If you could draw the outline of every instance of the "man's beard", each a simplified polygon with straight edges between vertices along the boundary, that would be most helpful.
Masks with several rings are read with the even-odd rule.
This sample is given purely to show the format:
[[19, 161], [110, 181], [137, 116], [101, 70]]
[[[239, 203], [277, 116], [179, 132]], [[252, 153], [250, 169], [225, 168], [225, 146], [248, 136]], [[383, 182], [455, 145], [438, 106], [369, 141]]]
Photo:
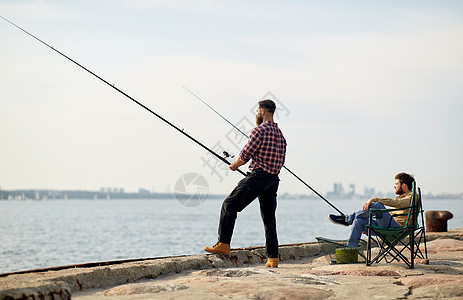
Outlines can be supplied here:
[[263, 123], [263, 119], [262, 115], [258, 114], [257, 116], [256, 114], [256, 125], [259, 126]]
[[396, 193], [397, 195], [401, 195], [405, 193], [404, 192], [402, 188], [402, 186], [401, 186], [397, 189]]

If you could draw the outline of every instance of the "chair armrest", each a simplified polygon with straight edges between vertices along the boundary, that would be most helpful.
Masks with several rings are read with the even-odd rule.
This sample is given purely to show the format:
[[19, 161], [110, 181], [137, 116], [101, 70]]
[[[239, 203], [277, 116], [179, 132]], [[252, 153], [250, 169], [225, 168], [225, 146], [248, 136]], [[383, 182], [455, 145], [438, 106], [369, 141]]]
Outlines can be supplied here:
[[369, 209], [369, 212], [372, 213], [383, 213], [395, 211], [401, 210], [414, 208], [413, 206], [409, 206], [409, 207], [398, 208], [392, 209]]

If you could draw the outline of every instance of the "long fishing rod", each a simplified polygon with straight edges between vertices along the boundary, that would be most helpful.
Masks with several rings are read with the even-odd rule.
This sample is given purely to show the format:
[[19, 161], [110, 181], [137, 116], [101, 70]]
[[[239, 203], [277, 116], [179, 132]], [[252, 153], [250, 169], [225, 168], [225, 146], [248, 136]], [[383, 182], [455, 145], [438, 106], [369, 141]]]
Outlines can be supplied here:
[[[322, 199], [334, 209], [342, 215], [346, 215], [343, 213], [331, 203], [324, 197], [315, 190], [298, 176], [293, 172], [285, 166], [282, 167], [286, 170], [301, 182], [313, 192]], [[247, 138], [249, 138], [250, 137], [246, 134], [227, 119], [219, 113], [213, 108], [190, 90], [184, 86], [182, 87], [185, 89], [191, 94], [195, 97], [212, 110], [228, 123], [232, 126], [243, 135]]]
[[[33, 38], [56, 52], [67, 59], [83, 69], [100, 80], [120, 93], [157, 117], [181, 133], [193, 141], [197, 144], [202, 147], [228, 165], [231, 164], [226, 159], [215, 152], [184, 131], [155, 112], [132, 97], [123, 91], [107, 81], [95, 73], [90, 70], [71, 58], [48, 44], [34, 35], [7, 19], [2, 16], [0, 16], [4, 20], [22, 31]], [[245, 173], [238, 169], [238, 172], [246, 177]]]

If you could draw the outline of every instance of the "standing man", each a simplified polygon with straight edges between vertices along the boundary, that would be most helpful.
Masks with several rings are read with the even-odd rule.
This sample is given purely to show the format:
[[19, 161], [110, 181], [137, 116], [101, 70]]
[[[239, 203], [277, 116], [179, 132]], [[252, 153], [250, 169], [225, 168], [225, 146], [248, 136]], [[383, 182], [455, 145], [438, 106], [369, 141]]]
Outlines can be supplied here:
[[363, 204], [362, 210], [361, 210], [345, 216], [334, 215], [330, 214], [329, 216], [329, 220], [336, 224], [346, 226], [351, 226], [351, 233], [346, 247], [358, 247], [362, 232], [367, 232], [366, 226], [369, 222], [369, 214], [368, 210], [371, 208], [376, 209], [385, 209], [385, 205], [395, 208], [405, 208], [403, 210], [399, 210], [395, 212], [396, 216], [391, 216], [389, 212], [375, 214], [372, 221], [375, 226], [386, 228], [390, 228], [404, 226], [407, 220], [408, 209], [405, 209], [410, 206], [412, 194], [412, 185], [415, 180], [413, 176], [403, 172], [397, 174], [395, 177], [395, 182], [394, 186], [395, 194], [398, 195], [395, 199], [389, 198], [372, 198]]
[[258, 101], [256, 120], [256, 126], [252, 131], [247, 143], [240, 153], [236, 161], [229, 166], [230, 170], [234, 171], [251, 160], [249, 167], [251, 171], [245, 178], [240, 181], [234, 189], [224, 201], [221, 209], [218, 233], [218, 241], [213, 247], [205, 247], [206, 252], [230, 255], [230, 244], [237, 215], [241, 211], [257, 198], [259, 198], [261, 215], [264, 225], [268, 260], [266, 264], [267, 267], [278, 267], [278, 243], [276, 225], [277, 192], [279, 184], [279, 179], [278, 175], [284, 163], [287, 143], [281, 131], [273, 118], [276, 106], [272, 100], [266, 100]]

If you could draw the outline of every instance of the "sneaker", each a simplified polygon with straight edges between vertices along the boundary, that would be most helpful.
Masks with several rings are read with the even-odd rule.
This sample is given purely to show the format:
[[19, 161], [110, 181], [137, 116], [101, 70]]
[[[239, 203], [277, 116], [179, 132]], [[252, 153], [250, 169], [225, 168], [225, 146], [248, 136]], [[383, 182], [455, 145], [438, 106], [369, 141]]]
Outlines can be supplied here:
[[347, 226], [349, 226], [345, 219], [345, 216], [342, 216], [330, 214], [329, 216], [329, 220], [333, 223], [340, 225]]
[[266, 264], [266, 267], [271, 267], [278, 268], [278, 258], [268, 258], [268, 260]]
[[212, 253], [216, 253], [221, 254], [230, 255], [231, 251], [230, 249], [230, 245], [224, 243], [218, 242], [213, 246], [211, 247], [204, 247], [205, 251]]

